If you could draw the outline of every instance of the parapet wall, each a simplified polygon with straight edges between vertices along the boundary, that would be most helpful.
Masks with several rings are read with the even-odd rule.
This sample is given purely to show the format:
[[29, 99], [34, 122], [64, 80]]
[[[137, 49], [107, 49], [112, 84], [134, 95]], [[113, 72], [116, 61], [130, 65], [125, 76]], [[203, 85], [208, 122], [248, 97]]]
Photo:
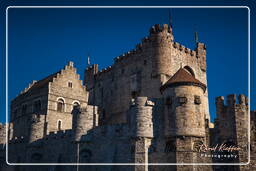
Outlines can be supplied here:
[[215, 100], [216, 106], [216, 110], [217, 116], [223, 113], [227, 112], [228, 109], [233, 108], [244, 108], [248, 109], [248, 97], [244, 96], [246, 95], [241, 94], [238, 96], [238, 100], [237, 97], [235, 94], [231, 94], [227, 96], [226, 100], [225, 100], [224, 96], [222, 96], [216, 97], [216, 102]]
[[94, 138], [98, 139], [99, 138], [105, 138], [111, 140], [109, 139], [115, 138], [128, 137], [130, 135], [130, 131], [128, 125], [126, 124], [115, 124], [111, 125], [104, 125], [96, 127], [93, 129], [89, 130], [87, 134], [82, 136], [81, 139], [81, 141], [85, 141], [88, 142], [93, 141]]
[[153, 123], [152, 118], [153, 118], [152, 114], [152, 110], [154, 105], [155, 104], [146, 97], [137, 97], [132, 103], [131, 107], [129, 112], [130, 118], [129, 124], [131, 128], [131, 136], [136, 137], [144, 137], [153, 138]]
[[[172, 29], [166, 24], [162, 25], [157, 24], [153, 26], [152, 26], [149, 32], [150, 32], [149, 36], [144, 37], [139, 44], [136, 45], [135, 48], [129, 51], [124, 53], [121, 55], [114, 58], [114, 65], [101, 69], [103, 70], [97, 71], [95, 73], [96, 77], [100, 77], [103, 74], [112, 71], [113, 66], [116, 65], [121, 64], [128, 63], [134, 58], [144, 58], [141, 55], [142, 52], [149, 48], [152, 48], [152, 45], [156, 42], [161, 43], [159, 44], [164, 44], [165, 40], [170, 45], [170, 49], [172, 47], [189, 58], [196, 57], [194, 58], [199, 57], [198, 49], [192, 50], [186, 47], [185, 46], [173, 41]], [[89, 66], [86, 70], [85, 72], [89, 72], [95, 68], [93, 66]], [[156, 39], [157, 34], [161, 36], [160, 40]], [[205, 45], [203, 47], [205, 50]]]
[[6, 136], [7, 134], [6, 129], [8, 129], [8, 124], [6, 124], [0, 123], [0, 144], [5, 144], [6, 142]]

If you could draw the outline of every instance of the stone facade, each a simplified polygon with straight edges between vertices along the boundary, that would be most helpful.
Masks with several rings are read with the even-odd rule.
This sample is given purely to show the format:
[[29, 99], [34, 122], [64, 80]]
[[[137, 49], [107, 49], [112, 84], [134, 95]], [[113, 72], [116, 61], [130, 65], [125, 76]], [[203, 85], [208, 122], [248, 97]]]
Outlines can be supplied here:
[[[39, 170], [70, 171], [74, 170], [105, 171], [160, 171], [194, 171], [255, 170], [256, 146], [255, 142], [256, 120], [255, 112], [251, 112], [251, 145], [248, 147], [248, 98], [241, 94], [236, 102], [236, 95], [228, 95], [226, 105], [222, 96], [216, 99], [217, 118], [211, 124], [208, 106], [208, 96], [206, 72], [206, 45], [198, 42], [194, 51], [174, 41], [171, 27], [165, 24], [162, 26], [156, 25], [151, 28], [149, 36], [144, 38], [134, 49], [116, 58], [113, 65], [99, 72], [97, 63], [85, 68], [84, 85], [80, 79], [72, 62], [68, 63], [63, 69], [39, 81], [35, 81], [11, 102], [11, 122], [0, 127], [0, 142], [2, 146], [0, 153], [1, 168], [5, 170]], [[142, 163], [142, 165], [132, 165], [124, 166], [120, 165], [102, 166], [69, 165], [21, 166], [10, 166], [4, 165], [6, 143], [8, 143], [8, 163], [15, 163]], [[212, 151], [203, 151], [202, 147], [212, 147], [224, 143], [241, 149], [234, 152], [221, 151], [222, 158], [215, 157], [216, 153]], [[225, 163], [247, 163], [249, 151], [251, 155], [251, 161], [249, 165], [237, 166], [213, 166], [212, 163], [220, 162]], [[150, 165], [150, 163], [209, 163], [208, 165]], [[223, 157], [232, 155], [237, 157]]]

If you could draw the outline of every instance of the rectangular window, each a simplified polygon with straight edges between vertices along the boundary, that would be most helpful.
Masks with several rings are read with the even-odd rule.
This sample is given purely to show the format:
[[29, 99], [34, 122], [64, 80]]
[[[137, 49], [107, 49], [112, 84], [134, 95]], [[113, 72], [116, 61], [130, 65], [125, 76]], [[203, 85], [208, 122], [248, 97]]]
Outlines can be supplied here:
[[194, 96], [194, 103], [197, 104], [201, 104], [201, 101], [200, 96]]
[[187, 102], [187, 98], [185, 97], [178, 97], [178, 102], [181, 104], [186, 104]]
[[59, 119], [58, 123], [57, 128], [58, 126], [58, 130], [61, 130], [62, 126], [62, 123]]
[[172, 102], [171, 97], [167, 97], [166, 100], [166, 105], [172, 105]]
[[68, 87], [72, 88], [72, 82], [68, 82]]

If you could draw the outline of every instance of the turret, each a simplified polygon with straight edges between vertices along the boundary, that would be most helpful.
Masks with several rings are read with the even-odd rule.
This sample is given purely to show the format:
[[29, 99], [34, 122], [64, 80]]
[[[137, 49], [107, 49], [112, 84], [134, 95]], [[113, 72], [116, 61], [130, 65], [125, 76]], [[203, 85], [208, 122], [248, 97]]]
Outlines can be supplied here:
[[98, 72], [98, 64], [94, 64], [90, 66], [85, 69], [84, 76], [84, 85], [86, 85], [88, 91], [89, 90], [92, 88], [93, 88], [95, 79], [94, 81], [94, 78], [95, 76]]
[[[154, 105], [155, 104], [146, 97], [137, 97], [134, 101], [133, 99], [130, 109], [128, 113], [130, 117], [128, 122], [129, 122], [131, 137], [131, 149], [133, 149], [132, 159], [132, 163], [148, 163], [148, 149], [151, 144], [151, 141], [153, 137], [153, 128], [152, 113], [152, 109]], [[149, 169], [147, 165], [142, 165], [140, 166], [134, 166], [133, 170], [141, 170], [145, 171]]]
[[199, 63], [201, 70], [205, 72], [206, 70], [206, 45], [203, 43], [198, 42], [197, 45], [196, 50], [195, 48], [196, 52], [197, 58], [199, 58]]
[[166, 24], [165, 23], [162, 27], [158, 24], [153, 26], [150, 30], [150, 35], [148, 39], [150, 40], [148, 44], [149, 45], [143, 45], [147, 47], [149, 46], [152, 50], [152, 76], [154, 77], [164, 75], [168, 75], [170, 72], [171, 56], [171, 52], [173, 40], [172, 29]]
[[248, 160], [248, 131], [249, 127], [248, 120], [248, 99], [245, 95], [241, 94], [237, 98], [235, 94], [229, 94], [226, 99], [226, 104], [223, 96], [219, 97], [216, 98], [216, 116], [217, 114], [216, 121], [217, 123], [215, 128], [217, 133], [216, 137], [218, 137], [218, 142], [214, 142], [217, 143], [224, 143], [228, 146], [232, 145], [241, 149], [238, 152], [239, 158], [232, 158], [229, 160], [222, 160], [218, 162], [240, 162], [240, 163], [249, 161]]
[[45, 128], [46, 130], [45, 119], [45, 115], [36, 114], [32, 114], [30, 117], [30, 122], [29, 133], [29, 137], [28, 135], [29, 139], [28, 138], [29, 142], [29, 143], [33, 142], [39, 139], [43, 138], [46, 133]]
[[155, 104], [146, 97], [137, 97], [132, 103], [130, 110], [130, 125], [131, 129], [132, 137], [142, 137], [153, 138], [153, 128], [152, 113], [152, 109], [154, 105]]
[[198, 80], [192, 75], [188, 72], [185, 69], [181, 68], [161, 87], [161, 91], [163, 94], [165, 102], [165, 137], [178, 136], [188, 136], [205, 137], [205, 116], [204, 109], [202, 103], [203, 96], [206, 89], [206, 86]]
[[74, 140], [76, 141], [80, 141], [81, 137], [81, 136], [85, 135], [88, 131], [98, 125], [98, 111], [97, 113], [98, 108], [95, 106], [87, 105], [85, 105], [72, 111], [73, 117], [72, 129], [74, 130]]

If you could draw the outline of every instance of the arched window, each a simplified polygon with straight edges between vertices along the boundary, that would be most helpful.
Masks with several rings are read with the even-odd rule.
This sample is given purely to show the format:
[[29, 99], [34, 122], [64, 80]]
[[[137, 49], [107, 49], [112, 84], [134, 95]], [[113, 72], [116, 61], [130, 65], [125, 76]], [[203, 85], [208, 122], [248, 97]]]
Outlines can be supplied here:
[[188, 66], [185, 66], [184, 69], [190, 73], [194, 78], [195, 76], [195, 74], [192, 68]]
[[36, 112], [42, 111], [41, 110], [41, 101], [40, 100], [36, 100], [34, 103], [33, 107], [33, 111]]
[[58, 120], [57, 125], [58, 130], [61, 130], [62, 126], [62, 121], [60, 120]]
[[81, 105], [77, 102], [74, 102], [73, 105], [73, 110], [78, 110], [80, 106]]
[[60, 112], [64, 112], [64, 110], [65, 104], [63, 99], [58, 99], [57, 104], [57, 111]]

